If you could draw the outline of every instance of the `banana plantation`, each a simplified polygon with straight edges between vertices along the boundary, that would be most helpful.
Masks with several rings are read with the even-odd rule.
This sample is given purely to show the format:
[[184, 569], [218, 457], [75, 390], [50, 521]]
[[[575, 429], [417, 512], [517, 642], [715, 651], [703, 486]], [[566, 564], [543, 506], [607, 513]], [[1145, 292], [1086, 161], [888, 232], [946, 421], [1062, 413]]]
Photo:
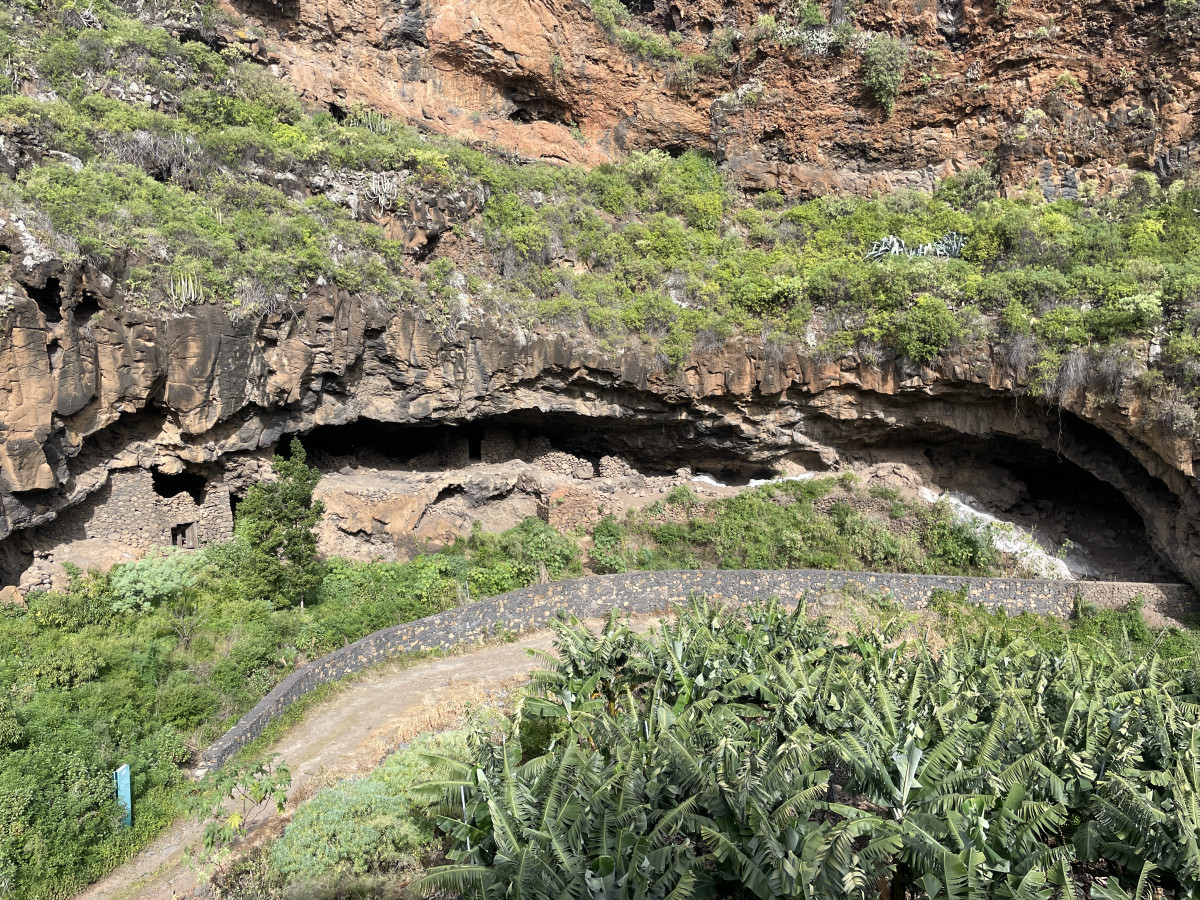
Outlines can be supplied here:
[[734, 612], [697, 601], [648, 635], [613, 620], [597, 634], [572, 621], [557, 626], [557, 651], [511, 717], [473, 730], [468, 760], [438, 759], [444, 779], [424, 787], [450, 840], [449, 863], [433, 870], [416, 886], [430, 895], [449, 891], [467, 897], [681, 900], [688, 898], [926, 898], [930, 900], [1191, 897], [1200, 892], [1200, 714], [1196, 654], [1173, 658], [1168, 645], [1068, 636], [1053, 642], [1004, 626], [966, 629], [934, 650], [926, 640], [899, 641], [899, 626], [837, 632], [822, 621], [770, 602]]

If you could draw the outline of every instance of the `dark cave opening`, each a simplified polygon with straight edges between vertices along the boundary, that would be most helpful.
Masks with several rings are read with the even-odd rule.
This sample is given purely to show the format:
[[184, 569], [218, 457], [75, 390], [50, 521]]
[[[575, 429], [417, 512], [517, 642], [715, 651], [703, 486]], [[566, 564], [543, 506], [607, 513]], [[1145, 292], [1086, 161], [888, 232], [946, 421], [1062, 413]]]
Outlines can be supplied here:
[[[1052, 552], [1072, 552], [1071, 562], [1085, 576], [1156, 582], [1177, 581], [1177, 574], [1152, 548], [1143, 519], [1121, 490], [1154, 495], [1157, 506], [1174, 500], [1165, 486], [1151, 478], [1117, 443], [1083, 422], [1064, 419], [1059, 427], [1066, 452], [1049, 451], [1027, 440], [1000, 435], [972, 438], [944, 428], [877, 436], [869, 442], [854, 434], [832, 442], [847, 461], [858, 463], [906, 462], [932, 485], [975, 498], [981, 509], [1032, 532]], [[700, 428], [695, 423], [673, 419], [633, 422], [624, 418], [597, 419], [566, 412], [512, 412], [464, 424], [404, 425], [361, 420], [351, 424], [317, 428], [302, 439], [314, 463], [327, 470], [366, 465], [382, 469], [450, 469], [522, 458], [523, 449], [538, 444], [588, 460], [598, 470], [602, 456], [617, 456], [646, 476], [669, 475], [684, 467], [732, 487], [775, 476], [784, 457], [819, 470], [823, 464], [812, 454], [782, 451], [768, 455], [734, 429]], [[1071, 460], [1086, 451], [1090, 472]], [[1093, 576], [1085, 559], [1089, 553], [1098, 562]], [[1130, 483], [1130, 472], [1140, 473], [1141, 481]]]
[[167, 499], [174, 497], [182, 493], [187, 493], [198, 506], [203, 503], [208, 484], [207, 480], [203, 475], [187, 472], [172, 474], [162, 472], [158, 470], [151, 471], [154, 492], [160, 497]]
[[[1099, 430], [1064, 412], [1060, 426], [1061, 446], [1053, 450], [1009, 435], [967, 436], [946, 429], [922, 430], [919, 436], [909, 434], [846, 451], [847, 455], [872, 464], [888, 460], [907, 463], [942, 490], [973, 499], [975, 507], [1030, 532], [1048, 552], [1061, 554], [1077, 577], [1164, 583], [1181, 580], [1170, 564], [1155, 551], [1147, 532], [1147, 522], [1128, 500], [1129, 492], [1155, 497], [1155, 505], [1170, 506], [1174, 498], [1163, 484], [1150, 477], [1125, 449]], [[1072, 460], [1085, 458], [1084, 453], [1090, 470]]]
[[73, 308], [74, 321], [76, 325], [82, 325], [89, 322], [100, 313], [102, 308], [98, 296], [91, 291], [84, 290], [79, 300]]
[[30, 550], [16, 547], [13, 541], [2, 541], [0, 545], [0, 588], [19, 585], [21, 574], [27, 570], [34, 562], [34, 555]]
[[683, 421], [634, 423], [623, 419], [596, 419], [575, 414], [533, 411], [507, 413], [463, 425], [404, 425], [363, 420], [343, 425], [321, 426], [301, 438], [316, 465], [336, 468], [352, 459], [376, 459], [378, 467], [407, 465], [435, 448], [457, 447], [463, 465], [490, 458], [495, 463], [496, 440], [522, 447], [543, 438], [555, 450], [570, 453], [597, 464], [603, 456], [619, 456], [644, 475], [668, 475], [685, 466], [728, 484], [745, 485], [749, 480], [773, 477], [775, 470], [767, 463], [751, 461], [740, 439], [732, 430], [698, 430]]
[[43, 287], [25, 286], [26, 294], [35, 302], [45, 318], [47, 326], [61, 322], [63, 317], [61, 308], [62, 298], [61, 284], [57, 278], [49, 277]]
[[422, 262], [426, 261], [435, 254], [442, 237], [442, 234], [429, 234], [424, 245], [414, 249], [413, 254], [414, 261]]

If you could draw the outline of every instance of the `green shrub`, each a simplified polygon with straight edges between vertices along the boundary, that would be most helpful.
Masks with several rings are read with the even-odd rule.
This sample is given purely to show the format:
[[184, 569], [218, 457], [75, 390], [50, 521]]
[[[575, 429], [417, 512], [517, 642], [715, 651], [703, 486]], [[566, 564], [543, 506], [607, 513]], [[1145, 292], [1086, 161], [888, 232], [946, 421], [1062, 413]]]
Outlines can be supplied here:
[[669, 490], [665, 498], [665, 502], [669, 505], [690, 508], [699, 505], [700, 501], [699, 497], [694, 490], [685, 485], [676, 485]]
[[115, 596], [114, 607], [117, 611], [145, 611], [176, 599], [195, 585], [198, 571], [204, 564], [205, 558], [203, 553], [174, 553], [169, 552], [150, 555], [138, 562], [116, 566], [108, 573], [110, 589]]
[[627, 567], [625, 559], [625, 528], [611, 515], [607, 515], [592, 529], [593, 548], [590, 554], [595, 572], [599, 574], [616, 573], [626, 571]]
[[800, 24], [806, 27], [820, 27], [826, 25], [826, 20], [818, 3], [813, 0], [809, 0], [803, 6], [800, 12]]
[[109, 574], [93, 571], [83, 574], [81, 570], [69, 563], [65, 563], [64, 567], [68, 575], [68, 586], [62, 593], [37, 591], [31, 592], [26, 601], [32, 620], [44, 627], [76, 631], [88, 626], [104, 624], [112, 618], [114, 594]]
[[439, 771], [428, 755], [464, 755], [466, 748], [464, 732], [451, 733], [420, 737], [388, 759], [368, 777], [323, 790], [300, 807], [271, 852], [272, 863], [287, 880], [300, 882], [332, 875], [394, 874], [414, 868], [435, 850], [435, 820], [422, 803], [413, 799], [414, 787], [429, 780]]
[[198, 685], [192, 684], [182, 684], [160, 690], [157, 699], [159, 717], [166, 723], [185, 731], [190, 731], [208, 719], [218, 706], [218, 700], [212, 692]]
[[889, 116], [892, 114], [906, 70], [908, 61], [908, 50], [900, 39], [884, 33], [880, 33], [873, 36], [863, 55], [863, 84]]
[[0, 700], [0, 752], [20, 747], [25, 741], [25, 732], [17, 718], [11, 702], [6, 697]]
[[948, 349], [963, 334], [960, 320], [941, 299], [924, 296], [917, 298], [913, 306], [899, 320], [895, 327], [893, 339], [897, 352], [902, 356], [923, 364], [928, 364], [942, 352]]

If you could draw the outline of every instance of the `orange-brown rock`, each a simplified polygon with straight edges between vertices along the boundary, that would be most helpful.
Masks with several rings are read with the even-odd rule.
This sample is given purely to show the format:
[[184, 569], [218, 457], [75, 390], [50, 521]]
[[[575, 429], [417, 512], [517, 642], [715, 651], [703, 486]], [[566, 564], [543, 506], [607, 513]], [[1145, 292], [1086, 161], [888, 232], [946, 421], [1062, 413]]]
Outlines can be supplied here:
[[1125, 167], [1176, 173], [1200, 152], [1195, 140], [1200, 57], [1158, 5], [1104, 0], [1014, 0], [1003, 20], [991, 0], [870, 0], [856, 5], [858, 28], [901, 35], [910, 45], [908, 72], [890, 119], [863, 88], [861, 53], [823, 54], [829, 34], [789, 26], [771, 35], [758, 31], [759, 14], [782, 9], [744, 0], [657, 0], [642, 18], [662, 36], [674, 31], [682, 54], [695, 58], [726, 28], [736, 36], [732, 54], [713, 72], [700, 72], [693, 87], [674, 75], [674, 63], [651, 63], [629, 57], [581, 0], [227, 0], [231, 9], [265, 31], [279, 72], [313, 102], [346, 108], [362, 103], [430, 130], [497, 145], [532, 159], [592, 164], [648, 147], [709, 150], [750, 190], [780, 189], [793, 196], [931, 185], [935, 178], [994, 158], [1008, 184], [1022, 187], [1035, 177], [1048, 192], [1070, 195], [1086, 180], [1102, 189], [1126, 177]]

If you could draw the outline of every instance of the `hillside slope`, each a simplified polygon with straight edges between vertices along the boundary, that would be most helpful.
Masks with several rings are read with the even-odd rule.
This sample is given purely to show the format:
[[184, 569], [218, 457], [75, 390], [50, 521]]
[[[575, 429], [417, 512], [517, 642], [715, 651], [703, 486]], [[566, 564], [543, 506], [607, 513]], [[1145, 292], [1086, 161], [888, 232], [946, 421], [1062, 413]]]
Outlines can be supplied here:
[[[811, 4], [758, 14], [748, 6], [571, 4], [357, 5], [261, 2], [233, 7], [58, 2], [3, 5], [0, 53], [7, 77], [0, 107], [0, 537], [0, 576], [11, 585], [35, 552], [20, 536], [107, 486], [110, 471], [142, 467], [227, 483], [236, 496], [258, 470], [257, 455], [289, 433], [362, 421], [418, 426], [553, 414], [567, 431], [602, 423], [608, 440], [650, 454], [661, 440], [725, 458], [836, 468], [846, 449], [1010, 436], [1062, 455], [1123, 492], [1166, 561], [1195, 583], [1200, 581], [1200, 497], [1196, 480], [1200, 310], [1200, 191], [1183, 169], [1192, 101], [1185, 82], [1190, 6], [980, 7]], [[867, 199], [809, 192], [924, 185]], [[956, 133], [957, 147], [927, 137], [935, 127]], [[1021, 185], [1050, 165], [1035, 191]]]

